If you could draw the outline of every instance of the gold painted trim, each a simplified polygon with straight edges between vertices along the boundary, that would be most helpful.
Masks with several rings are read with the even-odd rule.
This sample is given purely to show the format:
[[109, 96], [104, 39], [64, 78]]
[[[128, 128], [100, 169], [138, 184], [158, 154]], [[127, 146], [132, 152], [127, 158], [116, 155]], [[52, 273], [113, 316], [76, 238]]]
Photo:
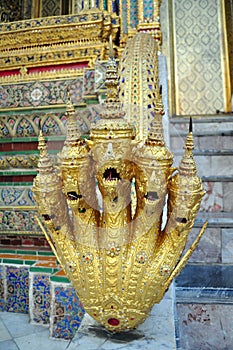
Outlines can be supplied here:
[[64, 69], [56, 70], [56, 69], [49, 71], [38, 72], [15, 75], [4, 76], [0, 77], [0, 81], [1, 85], [6, 85], [10, 83], [21, 83], [35, 81], [46, 81], [56, 79], [56, 81], [59, 80], [73, 80], [74, 78], [82, 76], [84, 72], [84, 68], [77, 69], [73, 68], [75, 69]]
[[170, 84], [169, 93], [169, 112], [171, 116], [173, 116], [177, 114], [176, 108], [177, 104], [176, 89], [177, 84], [175, 70], [175, 55], [174, 51], [175, 49], [174, 20], [174, 14], [173, 1], [169, 0], [168, 11], [168, 16], [169, 20], [168, 22], [169, 44], [168, 42], [169, 58], [170, 78], [170, 82], [167, 82]]
[[103, 0], [100, 0], [99, 4], [99, 8], [102, 12], [104, 8], [103, 5]]
[[127, 22], [128, 32], [130, 29], [130, 23], [131, 15], [130, 17], [131, 2], [132, 1], [128, 0], [127, 13]]
[[120, 10], [120, 38], [122, 39], [124, 34], [123, 29], [123, 0], [120, 0], [120, 6], [119, 4]]
[[222, 50], [221, 55], [221, 60], [223, 76], [223, 80], [224, 102], [224, 112], [228, 112], [232, 111], [231, 100], [231, 89], [230, 70], [229, 53], [228, 48], [227, 29], [226, 22], [225, 1], [226, 0], [219, 0], [220, 2], [220, 33], [223, 35], [220, 35], [221, 49]]
[[[3, 112], [17, 112], [21, 111], [40, 110], [55, 109], [53, 110], [64, 108], [66, 109], [67, 108], [67, 104], [57, 104], [55, 105], [49, 105], [41, 106], [33, 107], [35, 106], [26, 107], [8, 108], [0, 108], [0, 113]], [[80, 108], [84, 108], [88, 105], [85, 103], [81, 103], [77, 105], [74, 107]]]
[[144, 13], [143, 8], [144, 2], [145, 1], [142, 0], [138, 1], [138, 13], [139, 25], [141, 21], [142, 23], [143, 21], [143, 11]]
[[19, 236], [24, 235], [28, 236], [27, 235], [40, 236], [43, 236], [43, 232], [39, 231], [11, 231], [3, 230], [1, 231], [0, 229], [0, 237], [4, 235], [8, 235], [10, 236], [14, 235]]
[[58, 255], [55, 247], [53, 242], [45, 229], [38, 216], [35, 216], [35, 219], [42, 232], [45, 236], [50, 245], [51, 248], [58, 261], [61, 266], [62, 266], [60, 259]]
[[10, 211], [19, 210], [37, 210], [37, 206], [0, 206], [0, 210], [12, 210]]
[[107, 0], [107, 11], [110, 13], [112, 13], [112, 1], [111, 0]]
[[31, 14], [32, 18], [36, 18], [40, 17], [39, 14], [40, 5], [39, 4], [39, 0], [33, 0], [32, 7], [32, 9]]
[[[55, 105], [51, 105], [41, 106], [33, 107], [35, 106], [26, 107], [8, 108], [0, 108], [0, 114], [1, 112], [16, 111], [25, 111], [34, 110], [53, 109], [61, 108], [65, 108], [68, 106], [65, 104], [59, 104]], [[86, 104], [82, 104], [85, 105], [86, 107]]]

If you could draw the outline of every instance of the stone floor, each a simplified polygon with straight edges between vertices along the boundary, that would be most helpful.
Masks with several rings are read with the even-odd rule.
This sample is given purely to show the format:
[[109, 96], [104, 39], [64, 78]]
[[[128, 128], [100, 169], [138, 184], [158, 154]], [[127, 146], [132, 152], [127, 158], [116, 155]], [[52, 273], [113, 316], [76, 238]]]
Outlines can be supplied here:
[[174, 296], [173, 298], [174, 290], [171, 286], [160, 304], [156, 304], [153, 308], [149, 316], [144, 323], [138, 326], [137, 330], [135, 330], [117, 335], [111, 334], [105, 330], [93, 320], [90, 316], [86, 314], [83, 319], [80, 327], [73, 339], [68, 341], [64, 340], [58, 340], [50, 338], [49, 329], [44, 326], [29, 324], [29, 315], [20, 313], [0, 312], [0, 350], [39, 350], [43, 349], [56, 350], [75, 350], [79, 349], [92, 350], [112, 350], [123, 349], [128, 350], [130, 349], [135, 350], [139, 349], [148, 350], [176, 350], [174, 319]]
[[43, 326], [29, 324], [29, 318], [27, 314], [4, 312], [0, 312], [0, 350], [42, 350], [40, 349], [48, 350], [65, 350], [69, 345], [70, 341], [51, 339], [49, 336], [49, 329]]

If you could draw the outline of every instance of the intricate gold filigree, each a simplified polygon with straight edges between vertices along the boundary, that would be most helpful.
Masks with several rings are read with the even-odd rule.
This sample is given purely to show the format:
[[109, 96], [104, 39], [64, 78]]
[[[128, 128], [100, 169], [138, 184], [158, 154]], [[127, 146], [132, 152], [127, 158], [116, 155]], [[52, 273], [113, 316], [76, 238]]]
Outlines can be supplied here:
[[6, 23], [0, 24], [0, 69], [19, 68], [23, 65], [28, 66], [36, 66], [67, 63], [81, 61], [86, 61], [93, 65], [96, 58], [104, 59], [106, 50], [107, 43], [110, 33], [115, 39], [119, 26], [119, 18], [114, 14], [107, 13], [96, 8], [89, 10], [85, 9], [76, 15], [61, 16], [33, 19], [18, 22]]
[[[166, 290], [174, 277], [184, 266], [204, 231], [204, 227], [186, 255], [181, 258], [190, 231], [192, 227], [204, 193], [201, 182], [196, 173], [196, 167], [192, 151], [194, 145], [191, 128], [186, 141], [184, 155], [178, 169], [172, 168], [173, 156], [165, 144], [163, 137], [162, 122], [163, 108], [156, 78], [153, 90], [153, 97], [149, 97], [150, 101], [154, 101], [153, 115], [154, 121], [145, 140], [134, 140], [135, 134], [134, 128], [124, 115], [118, 95], [117, 74], [117, 66], [114, 58], [109, 58], [106, 82], [108, 92], [101, 118], [91, 129], [90, 140], [86, 141], [82, 139], [73, 118], [74, 110], [69, 101], [67, 109], [68, 124], [66, 141], [60, 154], [58, 168], [52, 166], [42, 134], [39, 139], [40, 158], [38, 166], [38, 174], [34, 182], [33, 190], [39, 211], [43, 218], [48, 231], [40, 224], [61, 264], [72, 282], [87, 312], [94, 318], [111, 331], [116, 332], [132, 329], [145, 320], [154, 304], [160, 302]], [[136, 47], [149, 39], [148, 34], [139, 33], [134, 41]], [[162, 230], [162, 220], [164, 204], [168, 195], [168, 206], [166, 222]], [[158, 72], [156, 56], [152, 54], [150, 64], [154, 73]], [[140, 101], [148, 97], [145, 89], [138, 89], [136, 95]], [[138, 80], [145, 73], [144, 68], [137, 69]], [[136, 54], [133, 49], [125, 55], [126, 60]], [[132, 193], [135, 189], [136, 203], [132, 204]], [[144, 64], [143, 57], [140, 65]], [[125, 76], [122, 72], [121, 78]]]

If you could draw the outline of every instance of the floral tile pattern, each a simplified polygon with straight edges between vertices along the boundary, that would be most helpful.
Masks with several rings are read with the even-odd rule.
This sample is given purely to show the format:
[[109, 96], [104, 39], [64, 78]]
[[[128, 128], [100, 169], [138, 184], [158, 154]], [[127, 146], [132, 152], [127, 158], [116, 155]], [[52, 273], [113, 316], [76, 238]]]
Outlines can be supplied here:
[[4, 282], [5, 270], [4, 265], [0, 265], [0, 311], [4, 311], [5, 309], [5, 297], [4, 286]]
[[15, 114], [10, 115], [4, 114], [1, 115], [0, 128], [0, 138], [17, 137], [35, 137], [38, 135], [40, 127], [41, 127], [44, 135], [61, 135], [65, 134], [66, 119], [65, 112], [65, 107], [63, 112], [56, 112], [50, 113], [38, 111], [37, 113], [33, 113], [29, 114], [24, 113], [23, 115], [19, 114], [15, 115]]
[[0, 188], [0, 205], [3, 206], [10, 206], [8, 205], [15, 206], [34, 206], [35, 204], [31, 187], [21, 186], [3, 186], [1, 187]]
[[54, 295], [52, 295], [53, 311], [53, 315], [51, 325], [51, 335], [56, 338], [71, 339], [79, 327], [85, 312], [81, 303], [78, 298], [74, 288], [66, 284], [64, 284], [59, 286], [55, 286], [54, 291]]
[[49, 324], [50, 310], [50, 275], [46, 274], [32, 273], [30, 281], [31, 284], [32, 282], [32, 295], [29, 296], [33, 298], [32, 299], [31, 310], [30, 311], [31, 321], [42, 324]]
[[11, 210], [7, 210], [1, 209], [0, 212], [0, 233], [20, 233], [41, 233], [41, 230], [37, 224], [36, 225], [35, 216], [36, 212], [32, 210], [14, 210], [16, 211]]
[[48, 106], [51, 105], [63, 104], [67, 102], [67, 91], [70, 91], [70, 95], [75, 104], [79, 104], [83, 102], [82, 93], [83, 95], [83, 81], [82, 77], [73, 80], [57, 81], [35, 82], [20, 84], [11, 84], [4, 86], [4, 91], [2, 88], [0, 91], [0, 103], [2, 108], [30, 107]]
[[84, 92], [84, 96], [85, 95], [91, 94], [91, 95], [95, 94], [95, 71], [93, 70], [85, 70], [84, 73], [83, 83], [85, 88]]
[[[41, 124], [42, 131], [45, 136], [60, 135], [66, 135], [66, 125], [65, 106], [64, 111], [59, 113], [56, 112], [50, 113], [39, 112], [35, 114], [27, 115], [10, 115], [12, 116], [5, 115], [1, 115], [0, 126], [0, 138], [25, 137], [25, 142], [27, 141], [26, 137], [37, 137], [39, 132], [40, 126]], [[78, 110], [75, 114], [76, 119], [81, 132], [84, 133], [90, 129], [90, 124], [98, 118], [99, 118], [100, 105], [92, 105], [80, 110]], [[72, 99], [72, 103], [75, 104], [75, 100], [78, 98], [74, 96]]]
[[11, 312], [28, 313], [29, 311], [28, 281], [29, 279], [29, 268], [22, 266], [6, 266], [6, 281], [7, 285], [6, 296], [6, 311]]

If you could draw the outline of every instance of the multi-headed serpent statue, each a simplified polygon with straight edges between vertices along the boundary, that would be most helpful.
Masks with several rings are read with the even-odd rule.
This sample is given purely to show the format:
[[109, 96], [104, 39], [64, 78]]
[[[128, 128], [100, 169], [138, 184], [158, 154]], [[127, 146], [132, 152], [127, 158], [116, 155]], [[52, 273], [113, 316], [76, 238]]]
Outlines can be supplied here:
[[[201, 180], [196, 173], [196, 167], [192, 151], [194, 146], [191, 126], [186, 140], [184, 154], [178, 169], [172, 167], [173, 156], [164, 142], [162, 122], [163, 108], [158, 76], [158, 62], [156, 41], [148, 34], [139, 33], [127, 44], [120, 63], [120, 89], [117, 64], [113, 57], [109, 58], [106, 76], [107, 95], [100, 118], [91, 128], [89, 141], [81, 137], [74, 118], [74, 108], [70, 102], [67, 107], [67, 136], [63, 148], [58, 157], [58, 164], [54, 167], [49, 157], [43, 135], [39, 135], [39, 144], [40, 156], [38, 166], [38, 174], [34, 182], [33, 191], [43, 223], [39, 221], [53, 250], [74, 287], [87, 312], [110, 331], [117, 332], [132, 329], [145, 320], [154, 304], [159, 303], [173, 279], [182, 269], [195, 248], [205, 229], [206, 223], [197, 238], [184, 255], [182, 255], [204, 193]], [[150, 130], [139, 128], [142, 122], [146, 125], [149, 119]], [[167, 212], [162, 213], [167, 200]], [[124, 101], [124, 111], [120, 100]], [[141, 103], [143, 111], [137, 106]]]

